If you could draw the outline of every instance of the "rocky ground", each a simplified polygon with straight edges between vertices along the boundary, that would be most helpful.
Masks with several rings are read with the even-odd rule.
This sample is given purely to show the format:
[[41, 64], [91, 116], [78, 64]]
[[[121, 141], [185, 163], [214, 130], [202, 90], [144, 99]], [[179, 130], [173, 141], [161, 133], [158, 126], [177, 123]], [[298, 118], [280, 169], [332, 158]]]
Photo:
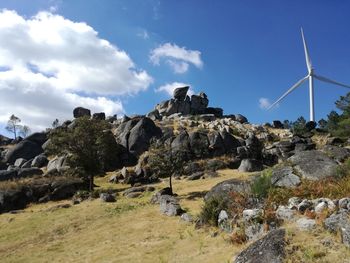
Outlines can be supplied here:
[[[294, 135], [276, 120], [273, 124], [255, 125], [249, 123], [247, 118], [240, 114], [223, 115], [223, 109], [208, 107], [209, 101], [205, 94], [187, 96], [188, 87], [176, 89], [172, 99], [161, 103], [145, 116], [105, 117], [104, 113], [91, 114], [88, 109], [76, 108], [73, 113], [74, 119], [89, 115], [93, 119], [107, 120], [119, 151], [117, 156], [113, 156], [115, 167], [97, 180], [98, 189], [92, 194], [86, 193], [86, 186], [81, 179], [67, 174], [71, 169], [68, 164], [69, 155], [50, 156], [46, 150], [50, 144], [50, 130], [14, 140], [1, 136], [0, 185], [0, 216], [1, 221], [0, 240], [0, 252], [7, 261], [42, 261], [41, 257], [47, 255], [59, 261], [67, 261], [62, 255], [68, 253], [70, 261], [96, 261], [99, 256], [102, 261], [125, 262], [302, 262], [348, 262], [350, 242], [350, 153], [347, 140], [331, 137], [308, 122], [308, 131], [301, 135]], [[181, 174], [175, 174], [173, 181], [175, 195], [167, 187], [168, 178], [161, 178], [149, 161], [152, 155], [151, 145], [155, 142], [165, 145], [173, 153], [182, 152], [184, 165]], [[62, 123], [61, 129], [75, 129], [75, 119]], [[101, 252], [117, 248], [114, 254]], [[86, 246], [81, 246], [80, 240], [86, 240]], [[19, 248], [29, 251], [25, 253], [19, 252]]]

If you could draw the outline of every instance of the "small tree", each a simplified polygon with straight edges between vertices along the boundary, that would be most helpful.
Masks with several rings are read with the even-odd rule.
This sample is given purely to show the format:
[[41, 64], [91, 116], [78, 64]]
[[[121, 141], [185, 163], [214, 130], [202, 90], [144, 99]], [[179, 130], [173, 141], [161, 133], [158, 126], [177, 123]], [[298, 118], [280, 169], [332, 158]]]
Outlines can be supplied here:
[[293, 122], [291, 126], [293, 134], [302, 134], [306, 132], [307, 132], [306, 123], [305, 117], [301, 116], [294, 122]]
[[5, 128], [5, 129], [11, 133], [13, 133], [15, 139], [17, 139], [17, 135], [21, 129], [22, 126], [20, 125], [21, 119], [16, 116], [13, 114], [12, 114], [9, 119]]
[[56, 118], [52, 123], [52, 128], [57, 128], [59, 125], [59, 120]]
[[169, 145], [163, 145], [160, 143], [153, 143], [150, 148], [149, 151], [148, 164], [153, 171], [160, 177], [169, 177], [169, 184], [170, 192], [173, 193], [172, 180], [173, 175], [181, 175], [183, 171], [184, 166], [187, 160], [187, 152], [179, 150], [173, 151]]
[[120, 149], [109, 129], [110, 128], [107, 122], [103, 120], [95, 120], [85, 116], [75, 120], [74, 128], [62, 127], [52, 130], [49, 137], [51, 139], [48, 151], [52, 154], [61, 155], [68, 155], [68, 162], [71, 167], [80, 169], [83, 173], [82, 177], [88, 181], [90, 191], [92, 191], [94, 186], [94, 175], [95, 175], [103, 171], [107, 168], [120, 166], [119, 159], [119, 153]]

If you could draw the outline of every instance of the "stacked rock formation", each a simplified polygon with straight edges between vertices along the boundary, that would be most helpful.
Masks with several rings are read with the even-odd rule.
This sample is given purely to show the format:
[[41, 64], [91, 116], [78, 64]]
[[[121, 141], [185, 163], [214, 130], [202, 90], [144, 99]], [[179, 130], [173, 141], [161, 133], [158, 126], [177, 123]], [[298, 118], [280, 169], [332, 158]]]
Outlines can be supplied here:
[[175, 114], [189, 115], [208, 114], [213, 114], [217, 117], [222, 117], [224, 111], [220, 108], [216, 108], [208, 107], [209, 101], [206, 94], [202, 92], [197, 95], [192, 95], [191, 98], [187, 95], [189, 89], [189, 85], [184, 87], [180, 87], [175, 89], [173, 94], [173, 98], [170, 99], [157, 104], [154, 110], [147, 115], [153, 119], [160, 119], [165, 116], [166, 117]]

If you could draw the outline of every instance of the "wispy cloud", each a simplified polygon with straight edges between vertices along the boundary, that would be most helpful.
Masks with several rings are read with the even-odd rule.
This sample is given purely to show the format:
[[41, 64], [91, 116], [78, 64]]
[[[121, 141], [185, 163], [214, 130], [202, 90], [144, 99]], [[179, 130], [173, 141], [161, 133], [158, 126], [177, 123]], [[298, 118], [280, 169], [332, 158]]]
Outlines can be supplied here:
[[150, 53], [150, 61], [155, 65], [159, 65], [162, 59], [166, 59], [166, 63], [172, 68], [175, 73], [181, 74], [187, 72], [189, 68], [189, 64], [191, 64], [198, 68], [203, 68], [203, 62], [201, 58], [201, 52], [197, 50], [189, 50], [185, 47], [179, 47], [177, 44], [166, 43], [154, 49]]
[[143, 29], [141, 31], [137, 33], [137, 36], [146, 40], [149, 39], [149, 34], [147, 30]]
[[[154, 91], [159, 92], [166, 92], [171, 98], [173, 95], [173, 91], [177, 88], [186, 86], [190, 86], [190, 85], [186, 83], [178, 82], [174, 82], [172, 83], [168, 83], [164, 85], [161, 86]], [[187, 94], [190, 96], [196, 93], [194, 91], [191, 87], [190, 88]]]
[[265, 98], [263, 97], [259, 99], [259, 107], [264, 110], [267, 110], [271, 105], [271, 104], [268, 98]]

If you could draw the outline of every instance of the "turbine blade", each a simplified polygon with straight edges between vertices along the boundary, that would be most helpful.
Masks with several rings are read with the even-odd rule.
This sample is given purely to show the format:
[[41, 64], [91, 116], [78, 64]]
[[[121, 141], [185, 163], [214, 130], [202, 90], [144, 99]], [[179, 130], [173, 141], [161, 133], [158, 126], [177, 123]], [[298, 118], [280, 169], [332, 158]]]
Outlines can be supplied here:
[[308, 49], [306, 41], [304, 35], [303, 29], [301, 28], [302, 39], [303, 41], [305, 56], [307, 66], [309, 74], [310, 72], [311, 74], [312, 66], [311, 60], [310, 58]]
[[333, 80], [327, 78], [322, 76], [316, 75], [312, 75], [316, 78], [321, 81], [329, 83], [340, 86], [348, 88], [350, 88], [350, 85], [343, 84]]
[[296, 83], [286, 92], [276, 101], [267, 109], [270, 110], [272, 108], [288, 95], [290, 93], [301, 85], [304, 81], [308, 79], [309, 75], [307, 75]]

